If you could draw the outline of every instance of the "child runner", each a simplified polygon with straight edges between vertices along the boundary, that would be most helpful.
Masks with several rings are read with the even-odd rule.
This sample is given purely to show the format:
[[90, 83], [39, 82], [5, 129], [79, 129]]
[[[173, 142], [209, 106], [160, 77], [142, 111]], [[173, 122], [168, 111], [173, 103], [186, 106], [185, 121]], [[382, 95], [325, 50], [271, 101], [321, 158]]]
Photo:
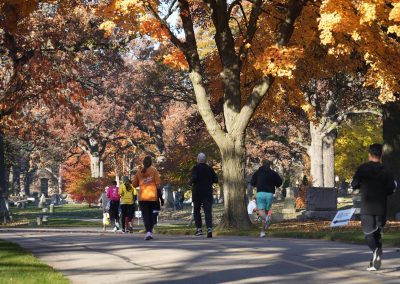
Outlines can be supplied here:
[[123, 185], [122, 183], [119, 189], [119, 193], [121, 197], [120, 201], [121, 203], [121, 208], [122, 212], [121, 216], [122, 232], [123, 232], [127, 233], [132, 232], [132, 228], [129, 227], [129, 223], [132, 222], [133, 225], [134, 211], [135, 211], [134, 204], [137, 194], [136, 190], [132, 185], [128, 177], [125, 176], [123, 179]]
[[109, 198], [110, 202], [110, 206], [109, 210], [110, 218], [111, 225], [114, 226], [114, 232], [115, 232], [120, 229], [119, 228], [119, 212], [120, 200], [120, 196], [118, 192], [117, 182], [113, 181], [111, 186], [107, 188], [107, 197]]
[[134, 177], [133, 182], [133, 186], [138, 187], [139, 185], [139, 205], [142, 212], [143, 221], [145, 226], [146, 231], [145, 240], [149, 240], [153, 239], [153, 229], [154, 225], [153, 220], [153, 210], [156, 208], [158, 199], [157, 194], [157, 189], [161, 183], [159, 174], [156, 168], [152, 166], [152, 161], [150, 156], [146, 156], [143, 161], [143, 167], [138, 171]]

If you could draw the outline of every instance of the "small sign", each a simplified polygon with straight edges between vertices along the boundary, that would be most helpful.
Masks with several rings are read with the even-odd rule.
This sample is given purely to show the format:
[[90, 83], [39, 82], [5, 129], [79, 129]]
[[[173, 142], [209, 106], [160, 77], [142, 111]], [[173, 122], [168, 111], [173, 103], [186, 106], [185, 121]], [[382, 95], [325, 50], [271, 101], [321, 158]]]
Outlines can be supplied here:
[[140, 211], [135, 211], [135, 218], [142, 218], [142, 212]]
[[343, 210], [339, 210], [334, 218], [331, 223], [330, 227], [334, 227], [343, 226], [347, 225], [351, 219], [356, 209], [354, 208], [350, 208], [352, 209]]

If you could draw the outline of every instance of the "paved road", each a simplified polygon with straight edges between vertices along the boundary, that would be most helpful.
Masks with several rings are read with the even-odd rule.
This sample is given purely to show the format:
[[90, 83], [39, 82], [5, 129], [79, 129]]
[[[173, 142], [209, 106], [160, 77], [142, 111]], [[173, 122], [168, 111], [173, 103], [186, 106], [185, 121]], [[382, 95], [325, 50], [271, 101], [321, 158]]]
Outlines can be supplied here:
[[126, 283], [255, 283], [324, 283], [400, 283], [400, 250], [395, 248], [384, 250], [383, 269], [378, 272], [368, 272], [364, 270], [370, 257], [365, 246], [343, 244], [332, 242], [315, 240], [271, 239], [261, 239], [254, 237], [218, 237], [210, 239], [187, 236], [158, 236], [152, 241], [144, 241], [142, 234], [127, 235], [95, 232], [95, 231], [80, 232], [71, 230], [46, 232], [32, 231], [0, 231], [0, 238], [12, 241], [31, 251], [43, 261], [60, 271], [75, 283], [105, 283], [109, 284]]

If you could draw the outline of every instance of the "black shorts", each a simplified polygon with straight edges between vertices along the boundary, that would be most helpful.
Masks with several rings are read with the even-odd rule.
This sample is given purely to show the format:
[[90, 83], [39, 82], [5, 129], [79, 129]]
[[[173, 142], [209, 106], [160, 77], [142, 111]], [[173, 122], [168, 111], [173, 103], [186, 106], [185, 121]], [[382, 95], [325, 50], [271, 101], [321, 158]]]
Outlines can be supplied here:
[[386, 217], [385, 216], [377, 215], [361, 215], [361, 224], [362, 230], [365, 235], [371, 234], [378, 230], [378, 229], [382, 230], [385, 225], [386, 221]]
[[130, 219], [132, 219], [134, 215], [135, 207], [133, 204], [122, 204], [121, 206], [122, 216], [127, 217]]

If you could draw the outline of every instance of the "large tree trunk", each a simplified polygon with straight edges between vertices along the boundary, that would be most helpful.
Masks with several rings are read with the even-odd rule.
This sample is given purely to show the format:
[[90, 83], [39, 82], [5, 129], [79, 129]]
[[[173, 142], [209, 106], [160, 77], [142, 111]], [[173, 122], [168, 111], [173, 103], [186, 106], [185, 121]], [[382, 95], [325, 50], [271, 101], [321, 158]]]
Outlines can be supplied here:
[[398, 184], [397, 192], [388, 198], [388, 216], [392, 218], [395, 214], [400, 212], [400, 134], [400, 102], [396, 101], [398, 102], [388, 103], [383, 106], [383, 135], [384, 145], [383, 162], [388, 168], [394, 174]]
[[312, 185], [315, 187], [324, 187], [324, 176], [323, 153], [323, 135], [318, 127], [315, 126], [313, 122], [310, 122], [311, 145], [309, 149], [309, 153], [311, 165], [311, 171]]
[[7, 198], [8, 198], [7, 174], [7, 168], [5, 162], [5, 156], [4, 145], [3, 134], [1, 130], [0, 131], [0, 222], [2, 223], [6, 223], [10, 221], [10, 217]]
[[89, 153], [91, 170], [91, 176], [94, 178], [98, 178], [103, 176], [102, 170], [103, 170], [102, 166], [102, 162], [100, 158], [98, 153]]
[[[246, 181], [245, 177], [246, 157], [246, 152], [244, 143], [239, 142], [236, 146], [230, 141], [225, 141], [220, 147], [222, 162], [223, 179], [224, 199], [224, 214], [221, 222], [219, 226], [221, 228], [243, 228], [241, 229], [249, 228], [251, 224], [249, 217], [246, 213], [247, 204], [246, 203]], [[238, 139], [244, 140], [244, 137]]]
[[331, 135], [327, 135], [323, 141], [323, 183], [324, 187], [335, 187], [335, 179], [334, 162], [335, 154], [334, 152], [335, 134], [329, 134]]
[[63, 192], [63, 186], [62, 171], [62, 164], [59, 165], [58, 176], [58, 194], [62, 194]]

